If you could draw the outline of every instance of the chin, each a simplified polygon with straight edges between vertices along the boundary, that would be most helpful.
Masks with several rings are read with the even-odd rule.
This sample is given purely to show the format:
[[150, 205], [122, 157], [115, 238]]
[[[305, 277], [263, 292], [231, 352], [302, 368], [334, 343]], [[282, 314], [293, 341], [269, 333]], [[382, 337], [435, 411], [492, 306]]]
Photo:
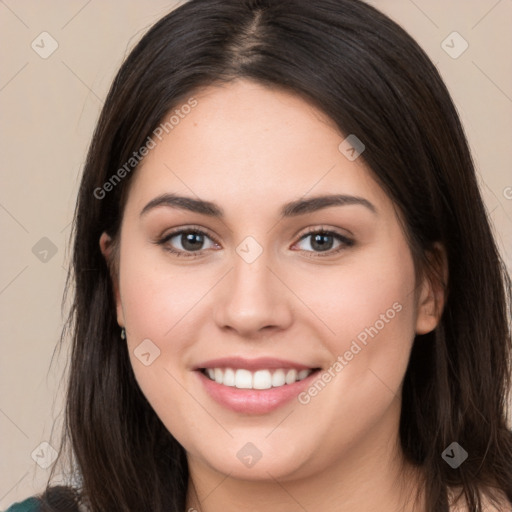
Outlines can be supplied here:
[[311, 459], [303, 452], [294, 452], [291, 447], [300, 444], [290, 440], [288, 445], [281, 444], [281, 449], [264, 440], [265, 434], [261, 435], [262, 440], [258, 447], [258, 441], [252, 442], [248, 441], [244, 442], [230, 440], [230, 446], [218, 445], [216, 449], [196, 455], [202, 462], [218, 472], [237, 479], [256, 481], [273, 480], [291, 480], [308, 476], [320, 468], [312, 468]]

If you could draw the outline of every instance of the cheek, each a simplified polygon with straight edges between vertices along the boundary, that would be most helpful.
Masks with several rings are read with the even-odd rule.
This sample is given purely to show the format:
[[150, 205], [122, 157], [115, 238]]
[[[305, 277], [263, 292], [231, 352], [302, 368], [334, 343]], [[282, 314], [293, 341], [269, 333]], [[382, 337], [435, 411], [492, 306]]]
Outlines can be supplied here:
[[[313, 295], [315, 299], [312, 307], [335, 334], [327, 332], [323, 339], [332, 357], [331, 364], [299, 399], [312, 418], [323, 417], [327, 427], [323, 437], [327, 445], [336, 446], [342, 451], [362, 439], [373, 429], [387, 428], [390, 434], [394, 431], [401, 383], [407, 367], [414, 334], [414, 267], [407, 246], [397, 244], [386, 251], [369, 252], [351, 262], [319, 283], [324, 293]], [[328, 459], [331, 455], [327, 447], [324, 455]]]
[[356, 389], [356, 394], [363, 400], [366, 393], [371, 395], [373, 386], [385, 386], [397, 392], [406, 369], [415, 331], [415, 311], [414, 294], [415, 278], [413, 261], [405, 241], [399, 238], [396, 243], [385, 245], [380, 243], [379, 250], [361, 251], [360, 255], [349, 259], [335, 271], [329, 268], [323, 279], [320, 274], [315, 281], [315, 293], [310, 293], [310, 305], [329, 329], [324, 338], [334, 363], [341, 356], [341, 361], [333, 373], [344, 376], [336, 380], [340, 389]]
[[[183, 363], [187, 357], [187, 352], [197, 339], [197, 324], [194, 320], [194, 313], [203, 296], [219, 278], [206, 271], [184, 267], [172, 267], [153, 246], [148, 246], [127, 237], [122, 246], [120, 272], [120, 291], [127, 332], [127, 344], [131, 363], [138, 385], [156, 413], [169, 430], [185, 445], [188, 438], [187, 429], [192, 427], [196, 417], [203, 418], [204, 413], [183, 389], [189, 377]], [[183, 422], [186, 413], [188, 420]], [[175, 413], [182, 410], [182, 414]]]
[[213, 277], [201, 269], [184, 266], [170, 266], [163, 249], [139, 242], [132, 242], [128, 238], [121, 256], [120, 290], [128, 331], [138, 338], [145, 337], [156, 340], [173, 339], [173, 348], [179, 350], [179, 339], [172, 336], [173, 331], [182, 326], [180, 322], [191, 312], [214, 282]]
[[409, 334], [414, 333], [414, 293], [415, 281], [413, 260], [405, 243], [390, 244], [386, 247], [382, 244], [377, 248], [352, 255], [336, 267], [328, 268], [316, 274], [303, 283], [302, 294], [308, 297], [308, 305], [330, 329], [333, 348], [344, 349], [342, 341], [348, 338], [354, 338], [361, 334], [360, 338], [364, 341], [364, 333], [373, 326], [380, 332], [404, 328], [408, 334], [405, 339], [409, 340]]

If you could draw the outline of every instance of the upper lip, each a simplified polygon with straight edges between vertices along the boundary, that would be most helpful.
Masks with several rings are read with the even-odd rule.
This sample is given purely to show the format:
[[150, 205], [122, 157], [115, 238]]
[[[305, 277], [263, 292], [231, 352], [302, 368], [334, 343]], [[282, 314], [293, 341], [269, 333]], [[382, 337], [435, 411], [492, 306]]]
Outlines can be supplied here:
[[247, 359], [242, 357], [227, 357], [225, 358], [221, 358], [209, 360], [201, 363], [195, 366], [193, 370], [198, 370], [208, 368], [225, 368], [246, 369], [252, 371], [263, 369], [295, 369], [300, 370], [316, 368], [315, 366], [307, 365], [293, 361], [268, 357], [263, 357], [251, 359]]

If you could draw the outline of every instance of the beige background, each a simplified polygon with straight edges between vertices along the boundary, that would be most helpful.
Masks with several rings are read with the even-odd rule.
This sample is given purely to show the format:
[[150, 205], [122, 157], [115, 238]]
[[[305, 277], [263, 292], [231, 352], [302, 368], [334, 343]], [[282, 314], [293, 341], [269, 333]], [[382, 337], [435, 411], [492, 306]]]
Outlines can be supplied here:
[[[0, 510], [40, 490], [50, 469], [40, 468], [30, 456], [44, 440], [57, 448], [58, 430], [51, 432], [54, 421], [60, 427], [62, 402], [62, 375], [66, 354], [56, 357], [50, 368], [51, 359], [62, 325], [60, 305], [68, 259], [67, 246], [78, 181], [93, 128], [112, 78], [126, 55], [147, 28], [177, 4], [171, 1], [66, 1], [62, 0], [28, 1], [0, 0], [0, 46], [3, 50], [0, 76], [1, 150], [0, 226], [2, 235], [2, 250], [0, 276], [0, 323], [2, 346], [0, 365]], [[484, 196], [508, 267], [512, 268], [512, 39], [512, 0], [372, 0], [372, 4], [384, 11], [411, 33], [437, 65], [453, 96], [472, 146]], [[441, 43], [455, 30], [469, 43], [468, 49], [455, 60], [444, 51]], [[30, 47], [33, 40], [41, 45], [39, 35], [46, 30], [58, 43], [58, 49], [45, 60]], [[462, 42], [448, 38], [448, 44], [458, 50]], [[57, 252], [42, 253], [51, 246], [44, 236], [50, 240]]]

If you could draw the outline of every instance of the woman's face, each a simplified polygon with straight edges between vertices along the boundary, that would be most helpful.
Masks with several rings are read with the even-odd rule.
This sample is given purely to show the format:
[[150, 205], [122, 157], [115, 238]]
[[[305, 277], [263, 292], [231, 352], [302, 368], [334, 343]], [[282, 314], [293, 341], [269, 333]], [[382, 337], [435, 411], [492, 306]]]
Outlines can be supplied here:
[[[121, 227], [117, 312], [119, 324], [126, 327], [129, 354], [138, 383], [157, 415], [187, 451], [190, 465], [246, 479], [301, 478], [364, 457], [376, 457], [398, 434], [401, 385], [415, 334], [433, 330], [437, 319], [428, 313], [432, 293], [426, 283], [416, 283], [411, 254], [392, 204], [355, 152], [348, 150], [344, 138], [325, 115], [295, 95], [242, 80], [219, 87], [209, 87], [194, 95], [196, 106], [180, 110], [179, 122], [153, 146], [133, 177]], [[102, 235], [101, 250], [109, 257], [108, 236]], [[364, 133], [356, 135], [364, 142]]]

